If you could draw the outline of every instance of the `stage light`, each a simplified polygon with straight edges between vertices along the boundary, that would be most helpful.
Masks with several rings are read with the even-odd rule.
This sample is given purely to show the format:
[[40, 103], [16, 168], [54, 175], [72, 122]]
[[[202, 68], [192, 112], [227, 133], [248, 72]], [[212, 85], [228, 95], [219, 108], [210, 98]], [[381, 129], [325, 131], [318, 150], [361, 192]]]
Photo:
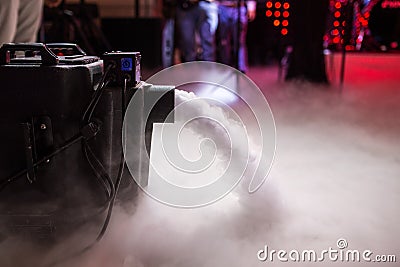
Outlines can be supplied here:
[[335, 30], [332, 30], [332, 35], [337, 36], [335, 35], [339, 35], [339, 31], [337, 29], [333, 29]]
[[285, 18], [289, 17], [289, 12], [288, 11], [284, 11], [283, 13], [283, 17], [285, 17]]
[[334, 14], [335, 19], [336, 18], [339, 18], [341, 15], [342, 14], [338, 11], [337, 10]]
[[[276, 27], [279, 27], [281, 32], [282, 35], [287, 35], [289, 30], [285, 27], [288, 27], [289, 23], [288, 18], [290, 15], [289, 11], [290, 5], [290, 4], [287, 0], [279, 1], [280, 0], [275, 1], [267, 0], [266, 4], [265, 4], [267, 8], [265, 14], [266, 17], [274, 17], [273, 24]], [[281, 28], [278, 26], [282, 26], [282, 28]]]
[[354, 50], [354, 46], [350, 45], [346, 45], [345, 48], [346, 51], [353, 51]]
[[336, 2], [335, 4], [335, 8], [338, 9], [342, 8], [341, 7], [341, 3], [340, 2]]
[[333, 25], [335, 26], [333, 27], [339, 27], [340, 25], [339, 21], [334, 21]]
[[368, 20], [363, 18], [361, 18], [360, 21], [363, 27], [367, 27], [368, 25]]
[[338, 43], [340, 42], [340, 38], [338, 37], [334, 37], [333, 39], [333, 43], [337, 44]]
[[290, 5], [289, 3], [285, 2], [283, 5], [284, 10], [285, 9], [289, 9]]
[[347, 26], [346, 25], [346, 21], [343, 21], [342, 24], [343, 27]]

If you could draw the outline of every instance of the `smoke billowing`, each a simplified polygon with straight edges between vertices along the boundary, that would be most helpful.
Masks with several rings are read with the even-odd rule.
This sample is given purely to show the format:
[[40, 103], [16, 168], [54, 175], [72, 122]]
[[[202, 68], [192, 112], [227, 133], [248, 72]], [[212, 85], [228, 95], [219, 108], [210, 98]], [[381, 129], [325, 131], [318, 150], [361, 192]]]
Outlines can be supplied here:
[[[267, 96], [274, 114], [277, 128], [277, 153], [271, 172], [265, 184], [255, 194], [250, 194], [240, 185], [231, 193], [221, 200], [211, 205], [196, 209], [180, 209], [164, 205], [140, 193], [135, 213], [129, 216], [117, 208], [112, 218], [110, 227], [103, 240], [88, 253], [58, 265], [68, 267], [105, 267], [112, 266], [135, 267], [203, 267], [225, 266], [229, 267], [256, 266], [365, 266], [366, 262], [354, 263], [332, 262], [328, 260], [316, 263], [300, 262], [259, 262], [256, 253], [266, 245], [272, 250], [304, 250], [311, 249], [319, 251], [332, 247], [337, 249], [337, 239], [344, 238], [348, 243], [348, 249], [359, 250], [370, 250], [375, 254], [395, 254], [400, 261], [399, 246], [400, 204], [400, 139], [400, 104], [399, 78], [389, 72], [393, 65], [378, 65], [389, 69], [388, 74], [375, 66], [369, 67], [355, 57], [349, 66], [347, 79], [342, 95], [336, 87], [321, 87], [310, 84], [296, 83], [285, 84], [276, 82], [275, 69], [256, 69], [251, 72], [252, 78]], [[45, 259], [49, 251], [40, 251], [44, 257], [37, 257], [37, 249], [6, 240], [1, 243], [0, 266], [40, 266], [30, 259]], [[184, 130], [182, 140], [198, 140], [198, 133]], [[59, 252], [79, 243], [79, 237], [72, 237], [73, 241], [60, 245]], [[369, 263], [373, 266], [397, 266], [397, 263]], [[154, 141], [153, 148], [160, 144]], [[363, 73], [365, 69], [374, 71]], [[375, 75], [383, 75], [380, 79]]]

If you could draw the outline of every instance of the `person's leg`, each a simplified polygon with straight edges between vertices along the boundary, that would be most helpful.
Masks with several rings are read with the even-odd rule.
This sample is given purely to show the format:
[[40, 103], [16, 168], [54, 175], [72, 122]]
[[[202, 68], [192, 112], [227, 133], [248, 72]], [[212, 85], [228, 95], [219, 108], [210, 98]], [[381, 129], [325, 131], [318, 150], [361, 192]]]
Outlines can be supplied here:
[[232, 24], [229, 11], [229, 9], [231, 8], [220, 5], [219, 7], [218, 34], [218, 42], [217, 44], [219, 57], [218, 60], [219, 62], [227, 65], [231, 65], [232, 64], [231, 59], [231, 41], [232, 35], [231, 28], [230, 24]]
[[184, 10], [178, 7], [176, 15], [177, 28], [179, 35], [179, 45], [181, 56], [182, 62], [192, 61], [196, 60], [196, 45], [195, 41], [196, 13], [198, 7], [194, 7]]
[[9, 43], [14, 41], [17, 26], [18, 12], [19, 0], [1, 0], [0, 3], [0, 46], [5, 43]]
[[247, 8], [243, 7], [241, 8], [240, 21], [241, 25], [240, 25], [239, 46], [238, 63], [238, 67], [240, 71], [245, 72], [247, 71], [247, 56], [246, 39], [248, 22], [246, 9]]
[[200, 37], [200, 42], [202, 50], [201, 60], [210, 61], [215, 61], [215, 37], [216, 29], [218, 25], [218, 7], [215, 3], [211, 3], [206, 1], [199, 1], [199, 12], [198, 29]]
[[15, 42], [35, 42], [37, 39], [37, 34], [41, 24], [42, 20], [43, 0], [19, 0], [20, 2], [18, 17], [17, 31], [15, 37]]

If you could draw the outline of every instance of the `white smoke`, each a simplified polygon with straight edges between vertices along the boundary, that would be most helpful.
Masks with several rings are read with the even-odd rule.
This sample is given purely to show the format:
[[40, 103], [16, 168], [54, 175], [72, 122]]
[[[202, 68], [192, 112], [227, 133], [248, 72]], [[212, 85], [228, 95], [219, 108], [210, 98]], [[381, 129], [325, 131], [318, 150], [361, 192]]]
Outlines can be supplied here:
[[[227, 266], [231, 267], [254, 266], [365, 266], [367, 263], [317, 262], [260, 262], [257, 258], [257, 252], [267, 244], [270, 249], [299, 250], [313, 249], [319, 251], [332, 247], [337, 249], [336, 242], [340, 237], [347, 240], [349, 249], [370, 250], [377, 254], [396, 254], [399, 262], [399, 257], [400, 193], [400, 143], [397, 139], [400, 133], [399, 110], [400, 96], [398, 76], [394, 75], [374, 83], [347, 80], [342, 94], [338, 94], [338, 89], [307, 84], [279, 84], [265, 69], [253, 71], [253, 80], [260, 83], [269, 100], [276, 119], [277, 133], [277, 156], [271, 172], [265, 184], [253, 195], [239, 187], [220, 201], [205, 207], [194, 209], [180, 209], [167, 206], [156, 201], [144, 194], [140, 194], [135, 213], [131, 216], [117, 209], [114, 213], [110, 227], [103, 240], [88, 253], [58, 265], [68, 267], [107, 267], [112, 266], [135, 267], [202, 267]], [[181, 141], [187, 143], [186, 157], [195, 159], [199, 156], [197, 144], [209, 130], [211, 136], [220, 138], [220, 143], [225, 144], [225, 135], [216, 128], [201, 127], [201, 123], [209, 123], [202, 120], [197, 124], [191, 124], [197, 131], [182, 131]], [[4, 252], [1, 266], [25, 266], [16, 264], [19, 250], [27, 251], [15, 244], [14, 253]], [[222, 111], [198, 108], [196, 114]], [[178, 97], [195, 98], [194, 94], [182, 93]], [[386, 263], [381, 265], [393, 267], [399, 263]], [[157, 150], [157, 140], [153, 140], [153, 149]], [[363, 67], [357, 65], [350, 73]], [[152, 155], [152, 161], [160, 155]], [[371, 262], [370, 266], [381, 266]], [[229, 121], [229, 116], [222, 119]], [[195, 152], [189, 153], [194, 148]]]

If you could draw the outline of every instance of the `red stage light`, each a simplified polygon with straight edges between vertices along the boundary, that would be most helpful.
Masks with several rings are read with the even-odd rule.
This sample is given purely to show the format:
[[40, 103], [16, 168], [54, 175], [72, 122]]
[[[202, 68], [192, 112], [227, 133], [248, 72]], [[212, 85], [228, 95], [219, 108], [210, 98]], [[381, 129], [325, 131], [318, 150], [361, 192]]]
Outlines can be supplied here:
[[335, 8], [338, 9], [342, 8], [341, 7], [341, 3], [340, 2], [336, 2], [335, 4]]
[[267, 9], [266, 14], [267, 17], [271, 17], [272, 15], [272, 11], [268, 10]]
[[334, 21], [333, 25], [335, 26], [333, 27], [339, 27], [340, 24], [339, 21]]
[[283, 17], [285, 17], [285, 18], [289, 17], [289, 12], [288, 11], [284, 11], [283, 13]]
[[283, 8], [285, 9], [289, 9], [290, 5], [290, 4], [286, 2], [286, 3], [283, 4]]
[[337, 10], [334, 14], [335, 19], [336, 18], [339, 18], [341, 15], [342, 14], [338, 11]]
[[332, 30], [332, 35], [336, 36], [337, 34], [338, 36], [339, 32], [337, 29], [333, 29], [335, 30]]
[[360, 20], [360, 21], [363, 27], [367, 27], [368, 25], [368, 20], [367, 20], [363, 18], [361, 19]]
[[281, 3], [280, 2], [276, 2], [275, 4], [275, 8], [277, 8], [277, 9], [281, 8]]
[[271, 8], [273, 6], [272, 1], [271, 3], [270, 1], [266, 3], [266, 7], [269, 8]]
[[340, 38], [339, 37], [335, 37], [334, 39], [333, 37], [333, 43], [337, 43], [336, 44], [340, 42]]
[[281, 14], [280, 11], [275, 11], [274, 14], [275, 17], [280, 17]]
[[280, 21], [278, 20], [274, 20], [274, 22], [273, 23], [275, 27], [276, 25], [276, 27], [280, 25]]
[[282, 36], [283, 35], [287, 35], [288, 34], [288, 30], [285, 28], [284, 27], [281, 31]]
[[289, 23], [288, 20], [283, 20], [282, 22], [282, 26], [286, 27], [286, 25], [287, 27]]

